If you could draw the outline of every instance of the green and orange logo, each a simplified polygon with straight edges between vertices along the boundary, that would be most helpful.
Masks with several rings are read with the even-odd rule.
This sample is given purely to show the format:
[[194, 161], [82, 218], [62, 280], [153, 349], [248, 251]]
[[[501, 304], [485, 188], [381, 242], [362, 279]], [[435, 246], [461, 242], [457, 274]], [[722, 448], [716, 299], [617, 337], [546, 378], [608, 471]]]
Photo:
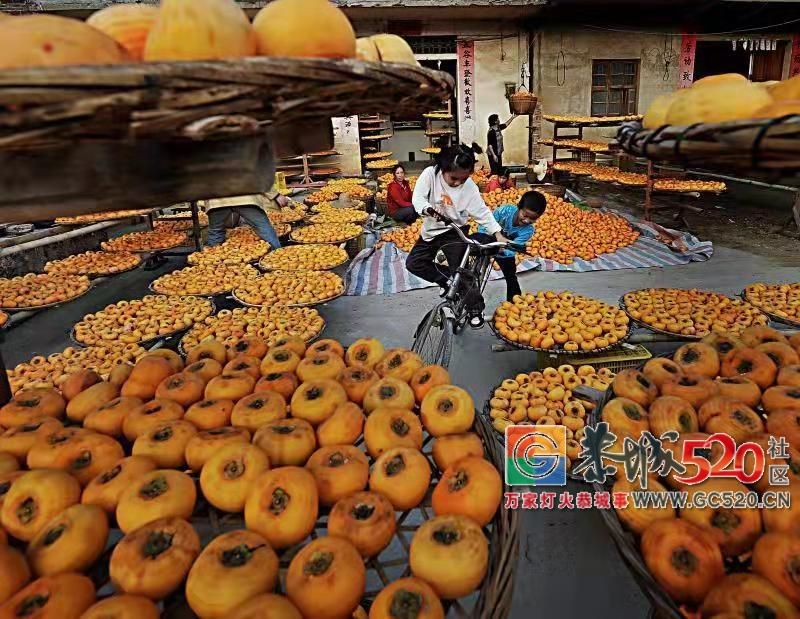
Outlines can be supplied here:
[[566, 427], [561, 425], [511, 425], [505, 429], [506, 451], [505, 481], [507, 485], [566, 486], [567, 459], [566, 450]]

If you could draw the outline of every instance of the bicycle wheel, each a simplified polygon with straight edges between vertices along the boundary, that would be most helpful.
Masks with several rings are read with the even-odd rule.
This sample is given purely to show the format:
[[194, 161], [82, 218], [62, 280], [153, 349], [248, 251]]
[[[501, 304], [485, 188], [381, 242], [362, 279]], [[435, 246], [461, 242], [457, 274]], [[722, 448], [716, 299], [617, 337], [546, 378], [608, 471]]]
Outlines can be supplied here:
[[446, 315], [443, 304], [434, 308], [428, 312], [418, 326], [415, 335], [412, 350], [420, 356], [426, 364], [437, 364], [448, 368], [452, 351], [453, 327], [453, 320]]

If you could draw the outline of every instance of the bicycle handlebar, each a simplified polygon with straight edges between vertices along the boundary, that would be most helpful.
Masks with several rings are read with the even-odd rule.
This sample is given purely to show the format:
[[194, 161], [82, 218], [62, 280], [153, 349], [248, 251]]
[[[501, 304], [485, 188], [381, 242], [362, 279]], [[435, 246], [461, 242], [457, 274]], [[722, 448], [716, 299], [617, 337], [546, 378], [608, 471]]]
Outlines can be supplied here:
[[481, 243], [474, 239], [467, 237], [458, 225], [454, 223], [451, 219], [429, 207], [425, 214], [439, 221], [455, 231], [462, 241], [468, 244], [487, 249], [509, 249], [518, 253], [527, 254], [527, 250], [526, 246], [510, 242], [505, 242], [495, 241], [488, 243]]

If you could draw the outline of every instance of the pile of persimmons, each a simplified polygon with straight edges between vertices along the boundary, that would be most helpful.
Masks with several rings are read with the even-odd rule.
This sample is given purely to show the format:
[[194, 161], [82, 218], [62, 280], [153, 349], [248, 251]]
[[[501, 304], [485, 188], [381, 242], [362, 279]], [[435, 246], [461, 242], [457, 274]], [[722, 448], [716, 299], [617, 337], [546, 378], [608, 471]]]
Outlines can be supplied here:
[[[654, 579], [675, 602], [685, 608], [687, 617], [751, 616], [751, 609], [757, 607], [761, 616], [796, 617], [800, 611], [800, 583], [793, 577], [800, 562], [800, 367], [800, 336], [789, 338], [772, 328], [757, 326], [746, 328], [739, 336], [712, 334], [699, 342], [682, 345], [672, 357], [651, 358], [640, 370], [630, 369], [619, 373], [612, 384], [614, 397], [603, 408], [601, 416], [618, 438], [615, 449], [623, 450], [623, 438], [638, 439], [646, 430], [657, 436], [673, 431], [678, 439], [662, 441], [662, 446], [686, 466], [685, 478], [716, 467], [729, 469], [721, 442], [708, 442], [706, 448], [694, 450], [699, 457], [691, 463], [683, 459], [684, 443], [689, 439], [702, 441], [719, 432], [732, 437], [736, 444], [757, 443], [766, 455], [764, 475], [747, 486], [732, 477], [713, 476], [692, 486], [682, 483], [674, 471], [664, 476], [652, 474], [648, 477], [646, 492], [663, 493], [672, 490], [689, 492], [689, 506], [676, 510], [671, 505], [636, 507], [631, 501], [616, 513], [625, 526], [639, 537], [642, 556]], [[791, 506], [760, 509], [758, 502], [767, 490], [789, 493]], [[699, 506], [700, 493], [721, 492], [737, 498], [712, 506]], [[787, 485], [776, 485], [768, 471], [772, 465], [787, 465]], [[640, 491], [640, 483], [628, 481], [620, 471], [613, 492]], [[785, 458], [767, 450], [772, 440], [783, 436], [789, 445]], [[756, 470], [753, 452], [738, 462], [748, 473]], [[741, 570], [746, 561], [750, 568]]]
[[[369, 617], [387, 619], [409, 603], [426, 609], [430, 617], [444, 617], [442, 601], [467, 596], [481, 586], [489, 559], [489, 545], [482, 528], [493, 519], [502, 495], [502, 481], [494, 465], [485, 459], [483, 441], [473, 430], [475, 406], [468, 392], [451, 384], [448, 372], [440, 366], [426, 366], [411, 350], [385, 349], [378, 339], [362, 338], [345, 350], [337, 340], [321, 340], [308, 347], [302, 339], [287, 335], [270, 348], [261, 338], [246, 338], [230, 348], [210, 338], [188, 352], [186, 359], [165, 348], [145, 354], [135, 365], [119, 364], [105, 380], [88, 367], [72, 374], [59, 387], [23, 389], [0, 412], [0, 487], [4, 492], [0, 518], [0, 616], [27, 616], [30, 609], [63, 619], [117, 616], [159, 617], [159, 602], [181, 589], [191, 610], [202, 619], [264, 616], [333, 618], [367, 615], [360, 607], [366, 590], [366, 561], [379, 557], [394, 539], [400, 515], [425, 504], [428, 515], [409, 539], [410, 576], [388, 583], [372, 602]], [[204, 544], [189, 519], [211, 511], [231, 513], [225, 521], [241, 523]], [[92, 574], [114, 534], [111, 529], [122, 530], [107, 563], [115, 594], [98, 602]], [[280, 554], [290, 560], [285, 580], [279, 578]], [[431, 459], [422, 450], [425, 433], [433, 438]], [[312, 535], [317, 528], [327, 528], [325, 537]]]
[[641, 235], [623, 218], [613, 214], [592, 210], [584, 210], [561, 199], [546, 194], [548, 204], [545, 213], [535, 222], [535, 233], [527, 245], [529, 253], [564, 264], [570, 264], [577, 258], [592, 260], [603, 254], [612, 253], [635, 242]]

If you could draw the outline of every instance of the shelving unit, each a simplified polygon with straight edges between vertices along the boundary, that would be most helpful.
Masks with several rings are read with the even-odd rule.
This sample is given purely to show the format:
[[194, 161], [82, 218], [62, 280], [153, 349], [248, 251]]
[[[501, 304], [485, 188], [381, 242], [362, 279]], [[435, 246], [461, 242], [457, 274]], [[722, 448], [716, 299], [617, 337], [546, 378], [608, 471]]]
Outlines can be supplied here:
[[[592, 151], [591, 149], [559, 144], [565, 140], [583, 140], [584, 127], [613, 127], [621, 125], [625, 120], [613, 118], [607, 119], [600, 117], [596, 119], [578, 120], [567, 120], [563, 117], [554, 117], [543, 114], [543, 119], [553, 124], [553, 135], [551, 147], [551, 154], [553, 163], [559, 161], [557, 153], [561, 150], [568, 150], [572, 152], [581, 154], [581, 161], [595, 162], [598, 151]], [[553, 181], [557, 183], [557, 175], [553, 170]], [[568, 158], [561, 158], [562, 162]], [[566, 131], [574, 131], [565, 133]]]
[[425, 122], [425, 134], [429, 142], [428, 147], [431, 148], [438, 146], [435, 142], [444, 138], [447, 139], [446, 147], [452, 145], [456, 134], [455, 119], [452, 113], [451, 104], [448, 100], [446, 109], [433, 111], [423, 115]]
[[379, 114], [374, 115], [359, 116], [359, 136], [362, 159], [364, 155], [382, 151], [381, 144], [383, 140], [393, 137], [394, 132], [390, 116]]
[[332, 150], [304, 154], [298, 157], [284, 158], [276, 169], [284, 172], [286, 177], [290, 181], [289, 188], [304, 188], [321, 186], [325, 182], [321, 179], [340, 174], [340, 169], [332, 158], [341, 155], [337, 151]]

